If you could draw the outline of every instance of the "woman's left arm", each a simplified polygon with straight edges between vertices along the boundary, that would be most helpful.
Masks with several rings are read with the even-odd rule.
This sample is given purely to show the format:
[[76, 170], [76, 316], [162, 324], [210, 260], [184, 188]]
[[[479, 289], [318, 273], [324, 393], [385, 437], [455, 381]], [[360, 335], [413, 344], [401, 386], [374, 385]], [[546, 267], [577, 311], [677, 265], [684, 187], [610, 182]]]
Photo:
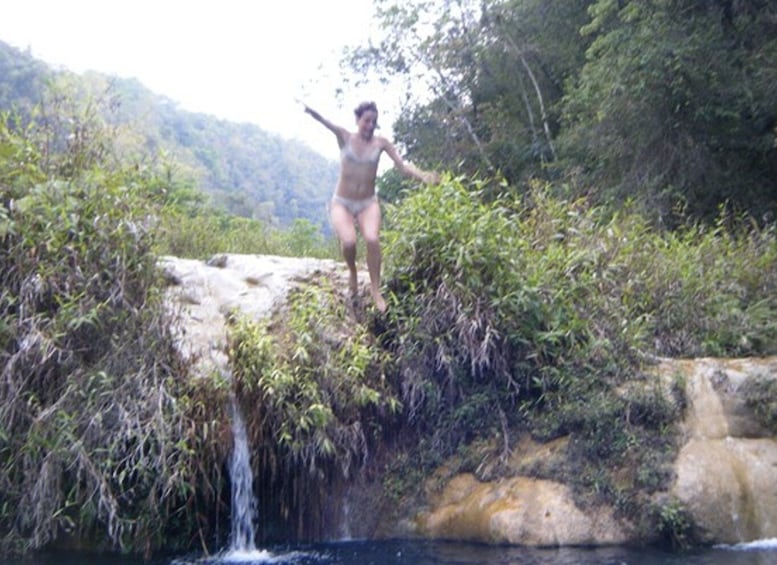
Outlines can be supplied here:
[[439, 173], [432, 171], [425, 171], [418, 168], [412, 164], [404, 161], [397, 151], [393, 144], [387, 140], [383, 138], [383, 149], [392, 160], [400, 173], [406, 176], [411, 177], [427, 184], [435, 184], [439, 182], [440, 178]]

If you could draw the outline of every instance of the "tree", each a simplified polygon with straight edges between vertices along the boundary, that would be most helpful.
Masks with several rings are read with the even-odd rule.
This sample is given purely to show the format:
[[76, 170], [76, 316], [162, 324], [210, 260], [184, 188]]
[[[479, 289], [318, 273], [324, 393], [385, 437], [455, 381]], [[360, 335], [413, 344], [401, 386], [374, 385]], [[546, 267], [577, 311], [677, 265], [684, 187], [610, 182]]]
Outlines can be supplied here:
[[[544, 173], [547, 165], [556, 159], [554, 139], [558, 129], [557, 108], [566, 78], [583, 64], [584, 41], [577, 32], [587, 20], [586, 3], [530, 0], [489, 0], [478, 2], [467, 0], [447, 0], [401, 3], [384, 0], [378, 4], [376, 16], [385, 35], [379, 44], [349, 51], [351, 68], [362, 75], [375, 70], [384, 78], [400, 76], [407, 79], [407, 107], [394, 127], [398, 140], [407, 147], [410, 154], [425, 162], [453, 164], [466, 172], [485, 171], [491, 174], [498, 172], [511, 180]], [[418, 84], [423, 84], [432, 95], [419, 100]]]
[[472, 173], [502, 176], [514, 185], [537, 175], [559, 181], [557, 186], [572, 196], [584, 195], [618, 209], [625, 200], [635, 201], [658, 223], [672, 227], [690, 217], [708, 219], [718, 216], [721, 204], [770, 220], [777, 211], [777, 98], [773, 92], [777, 77], [777, 3], [765, 0], [648, 0], [593, 0], [589, 2], [522, 0], [429, 0], [399, 3], [394, 0], [380, 0], [375, 14], [385, 35], [377, 44], [349, 51], [350, 68], [361, 74], [377, 71], [384, 80], [401, 77], [407, 80], [407, 106], [394, 127], [397, 139], [419, 161]]
[[754, 1], [741, 2], [673, 0], [648, 2], [600, 0], [591, 7], [592, 21], [582, 31], [592, 39], [583, 71], [566, 93], [563, 144], [568, 165], [583, 165], [586, 190], [599, 200], [617, 205], [625, 199], [635, 199], [660, 222], [674, 226], [678, 212], [708, 219], [716, 215], [722, 202], [758, 214], [777, 211], [775, 127], [777, 100], [772, 90], [777, 78], [777, 7], [774, 2]]

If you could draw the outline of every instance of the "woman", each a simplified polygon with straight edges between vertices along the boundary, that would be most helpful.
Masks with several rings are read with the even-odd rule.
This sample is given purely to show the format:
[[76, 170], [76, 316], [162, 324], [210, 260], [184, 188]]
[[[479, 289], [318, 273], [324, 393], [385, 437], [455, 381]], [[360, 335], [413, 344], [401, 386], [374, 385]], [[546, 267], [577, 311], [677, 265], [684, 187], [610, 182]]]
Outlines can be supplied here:
[[331, 221], [340, 242], [343, 255], [349, 270], [349, 284], [351, 293], [354, 297], [358, 291], [356, 260], [356, 225], [357, 221], [366, 244], [371, 296], [378, 310], [385, 313], [386, 303], [380, 291], [381, 253], [379, 235], [381, 212], [375, 189], [378, 164], [381, 153], [385, 151], [402, 174], [426, 183], [437, 183], [440, 177], [436, 173], [423, 171], [403, 161], [393, 144], [384, 137], [373, 135], [377, 126], [378, 112], [375, 102], [363, 102], [355, 110], [357, 131], [353, 132], [334, 124], [306, 105], [304, 110], [335, 134], [340, 150], [340, 175], [330, 208]]

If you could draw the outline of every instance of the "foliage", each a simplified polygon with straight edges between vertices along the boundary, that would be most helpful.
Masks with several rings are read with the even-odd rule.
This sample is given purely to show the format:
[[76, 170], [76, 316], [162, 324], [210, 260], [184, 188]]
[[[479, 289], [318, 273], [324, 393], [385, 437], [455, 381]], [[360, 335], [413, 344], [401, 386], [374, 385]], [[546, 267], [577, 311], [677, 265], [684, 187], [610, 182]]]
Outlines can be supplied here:
[[[272, 328], [244, 319], [236, 320], [230, 331], [230, 360], [238, 393], [246, 408], [250, 444], [262, 447], [256, 473], [260, 487], [257, 494], [266, 513], [280, 511], [274, 523], [282, 522], [284, 533], [302, 539], [316, 538], [320, 533], [322, 510], [333, 483], [350, 476], [365, 465], [380, 428], [378, 423], [392, 417], [401, 408], [383, 374], [384, 359], [367, 327], [352, 319], [343, 300], [325, 279], [318, 284], [311, 283], [294, 291], [289, 301], [288, 311], [278, 315]], [[273, 516], [266, 516], [266, 525], [273, 523]], [[273, 532], [265, 530], [264, 536], [272, 536]]]
[[714, 223], [721, 204], [746, 212], [764, 224], [773, 220], [777, 204], [774, 187], [777, 141], [777, 108], [773, 91], [777, 42], [775, 4], [761, 0], [695, 2], [688, 0], [651, 1], [477, 0], [376, 1], [375, 18], [383, 35], [377, 44], [349, 49], [343, 60], [356, 73], [404, 84], [407, 104], [393, 130], [412, 158], [430, 165], [440, 164], [459, 173], [501, 175], [517, 190], [527, 178], [570, 181], [557, 187], [569, 198], [584, 197], [616, 211], [629, 201], [656, 225], [675, 228], [689, 217]]
[[33, 59], [28, 52], [23, 53], [0, 41], [0, 88], [0, 109], [9, 109], [14, 106], [20, 112], [25, 113], [29, 111], [40, 102], [40, 94], [44, 89], [45, 83], [50, 79], [51, 71], [44, 64]]
[[573, 86], [566, 92], [565, 109], [568, 122], [563, 136], [571, 155], [590, 171], [590, 182], [602, 202], [620, 203], [626, 196], [640, 199], [647, 211], [673, 226], [678, 207], [694, 216], [714, 220], [720, 203], [730, 202], [756, 216], [774, 212], [774, 126], [777, 109], [771, 91], [777, 69], [768, 63], [777, 53], [774, 6], [763, 2], [711, 2], [701, 4], [684, 0], [664, 2], [613, 2], [602, 0], [591, 6], [592, 22], [583, 28], [583, 33], [593, 38], [586, 62]]
[[[565, 463], [537, 471], [572, 483], [581, 503], [607, 501], [632, 518], [668, 481], [675, 426], [685, 400], [641, 373], [652, 356], [761, 355], [777, 351], [777, 243], [768, 215], [775, 210], [775, 71], [774, 6], [767, 2], [492, 0], [477, 2], [380, 0], [377, 12], [386, 34], [380, 45], [351, 51], [350, 64], [363, 72], [379, 67], [414, 82], [431, 80], [432, 97], [410, 107], [395, 126], [399, 141], [420, 164], [446, 163], [465, 172], [489, 171], [482, 181], [464, 176], [407, 194], [394, 174], [380, 180], [392, 202], [385, 232], [389, 313], [383, 318], [361, 321], [326, 281], [302, 287], [269, 326], [236, 319], [229, 338], [237, 393], [246, 406], [261, 504], [272, 513], [262, 535], [281, 537], [273, 523], [302, 539], [317, 538], [328, 497], [342, 479], [369, 464], [381, 437], [401, 438], [402, 450], [385, 482], [395, 500], [433, 465], [456, 453], [476, 470], [480, 456], [506, 460], [517, 434], [527, 431], [540, 441], [568, 435]], [[106, 539], [112, 546], [136, 551], [211, 541], [221, 506], [228, 384], [218, 375], [187, 381], [162, 306], [155, 252], [202, 257], [221, 251], [331, 256], [335, 251], [316, 231], [334, 169], [304, 169], [306, 151], [250, 128], [179, 111], [134, 81], [40, 73], [32, 59], [0, 45], [0, 104], [22, 97], [21, 114], [3, 114], [0, 124], [0, 353], [4, 384], [0, 389], [0, 543], [4, 551], [37, 548], [68, 535], [74, 542]], [[672, 500], [650, 507], [645, 519], [673, 544], [685, 545], [691, 526], [684, 508]], [[774, 428], [774, 384], [754, 378], [742, 392], [764, 425]], [[226, 214], [192, 188], [199, 183], [213, 193]], [[280, 217], [298, 218], [289, 231], [276, 230]]]
[[528, 175], [545, 174], [545, 169], [555, 158], [554, 137], [558, 130], [558, 107], [566, 79], [581, 65], [588, 40], [579, 36], [578, 29], [587, 22], [586, 8], [591, 2], [520, 0], [501, 0], [453, 2], [449, 0], [421, 0], [406, 2], [385, 0], [376, 3], [375, 17], [383, 34], [379, 44], [349, 49], [345, 58], [351, 69], [361, 74], [374, 74], [405, 83], [407, 106], [394, 128], [399, 142], [406, 146], [410, 155], [421, 162], [455, 164], [458, 171], [471, 174], [478, 171], [490, 174], [500, 173], [513, 183]]
[[693, 521], [688, 511], [681, 502], [675, 499], [666, 500], [656, 508], [652, 509], [658, 514], [658, 521], [659, 533], [668, 543], [673, 549], [687, 549], [693, 544]]
[[385, 203], [396, 204], [400, 202], [406, 193], [416, 187], [417, 183], [401, 174], [394, 168], [386, 171], [377, 178], [377, 190], [380, 196], [380, 200]]
[[777, 381], [764, 376], [754, 376], [745, 381], [740, 390], [746, 404], [754, 413], [757, 420], [767, 429], [773, 433], [777, 433]]
[[334, 258], [340, 254], [333, 239], [323, 237], [312, 222], [299, 217], [287, 228], [274, 228], [263, 222], [228, 214], [221, 210], [210, 208], [187, 209], [173, 205], [163, 208], [160, 214], [158, 253], [179, 257], [204, 258], [220, 253], [269, 254], [274, 255], [302, 257]]
[[146, 553], [162, 547], [189, 547], [196, 535], [209, 539], [214, 526], [208, 513], [219, 506], [223, 481], [219, 464], [224, 455], [223, 406], [224, 385], [215, 378], [192, 383], [174, 345], [169, 316], [162, 306], [161, 280], [153, 251], [153, 173], [142, 167], [121, 164], [112, 158], [110, 128], [99, 118], [98, 101], [82, 105], [57, 95], [45, 101], [33, 122], [5, 113], [0, 119], [0, 271], [2, 278], [0, 301], [0, 354], [4, 385], [0, 389], [0, 527], [2, 552], [23, 552], [65, 540]]
[[314, 152], [299, 141], [283, 139], [251, 124], [235, 124], [199, 114], [192, 114], [167, 106], [158, 107], [157, 123], [145, 135], [154, 140], [154, 144], [173, 153], [176, 159], [194, 168], [196, 185], [212, 197], [215, 204], [238, 216], [252, 218], [274, 226], [289, 227], [296, 218], [304, 218], [323, 230], [329, 229], [326, 218], [326, 204], [337, 181], [337, 164]]
[[655, 238], [655, 244], [644, 251], [655, 255], [641, 257], [642, 267], [652, 275], [636, 287], [629, 285], [629, 293], [637, 292], [641, 295], [640, 302], [633, 304], [635, 315], [651, 316], [652, 335], [657, 354], [676, 356], [727, 355], [729, 356], [771, 354], [775, 352], [777, 328], [774, 323], [775, 262], [777, 258], [774, 229], [770, 227], [762, 229], [746, 218], [735, 218], [727, 222], [723, 214], [713, 227], [698, 224]]
[[[777, 268], [774, 234], [745, 221], [709, 228], [695, 227], [673, 234], [656, 233], [642, 217], [626, 212], [613, 216], [584, 202], [555, 199], [547, 186], [537, 185], [521, 199], [507, 188], [502, 196], [484, 203], [479, 183], [447, 178], [441, 184], [410, 194], [394, 212], [386, 237], [387, 284], [391, 291], [389, 318], [381, 341], [394, 360], [396, 383], [412, 429], [438, 457], [453, 454], [460, 444], [501, 435], [505, 455], [517, 430], [526, 429], [541, 441], [571, 434], [567, 467], [556, 471], [577, 486], [580, 493], [593, 492], [633, 513], [639, 493], [656, 491], [669, 480], [668, 465], [673, 447], [673, 424], [681, 414], [682, 402], [641, 376], [641, 364], [655, 355], [748, 355], [774, 352], [775, 275]], [[625, 391], [624, 382], [644, 383]]]

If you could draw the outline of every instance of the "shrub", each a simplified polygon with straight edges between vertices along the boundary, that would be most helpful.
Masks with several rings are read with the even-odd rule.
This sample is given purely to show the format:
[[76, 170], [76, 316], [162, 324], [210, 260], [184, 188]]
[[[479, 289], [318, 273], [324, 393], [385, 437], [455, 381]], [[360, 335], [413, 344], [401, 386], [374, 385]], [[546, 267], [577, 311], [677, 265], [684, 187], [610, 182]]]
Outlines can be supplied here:
[[208, 513], [219, 504], [221, 486], [220, 467], [225, 443], [220, 410], [224, 387], [216, 380], [189, 381], [186, 367], [180, 360], [170, 329], [170, 318], [162, 304], [162, 286], [155, 259], [149, 172], [139, 167], [121, 165], [110, 158], [108, 133], [93, 115], [59, 115], [50, 108], [46, 120], [26, 123], [5, 114], [0, 121], [0, 321], [0, 356], [4, 380], [0, 392], [0, 529], [5, 533], [0, 541], [2, 552], [22, 552], [66, 540], [147, 553], [162, 547], [187, 546], [198, 533], [207, 538], [214, 525]]
[[367, 328], [353, 319], [343, 299], [325, 278], [297, 288], [289, 298], [288, 310], [281, 311], [269, 326], [246, 319], [237, 319], [230, 330], [230, 359], [238, 394], [245, 409], [250, 445], [261, 446], [255, 463], [260, 503], [266, 512], [263, 536], [271, 537], [275, 526], [300, 539], [315, 539], [321, 535], [322, 513], [332, 485], [363, 468], [379, 436], [381, 423], [394, 417], [400, 407], [383, 374], [384, 358]]
[[647, 382], [640, 392], [622, 390], [622, 383], [641, 379], [641, 365], [657, 355], [756, 354], [774, 351], [775, 277], [777, 270], [774, 230], [759, 228], [745, 220], [721, 221], [711, 229], [696, 224], [678, 232], [660, 233], [627, 208], [614, 215], [580, 201], [558, 200], [540, 183], [519, 197], [509, 191], [486, 201], [475, 180], [445, 178], [442, 183], [411, 193], [390, 214], [386, 235], [386, 269], [391, 305], [381, 343], [394, 357], [396, 385], [418, 440], [442, 456], [454, 454], [459, 444], [501, 433], [506, 452], [514, 435], [525, 429], [541, 440], [570, 434], [568, 467], [558, 469], [559, 478], [571, 479], [581, 493], [594, 491], [632, 511], [645, 501], [638, 492], [659, 490], [671, 477], [666, 467], [674, 448], [673, 427], [682, 410], [654, 383]]
[[157, 252], [161, 254], [192, 258], [206, 258], [218, 253], [264, 254], [300, 257], [334, 258], [339, 255], [335, 241], [322, 236], [310, 221], [298, 218], [290, 227], [284, 229], [270, 226], [260, 221], [231, 215], [205, 206], [182, 206], [173, 202], [161, 209]]
[[746, 404], [754, 413], [757, 420], [767, 429], [773, 433], [777, 434], [777, 381], [771, 378], [764, 376], [751, 376], [743, 384], [740, 390]]

